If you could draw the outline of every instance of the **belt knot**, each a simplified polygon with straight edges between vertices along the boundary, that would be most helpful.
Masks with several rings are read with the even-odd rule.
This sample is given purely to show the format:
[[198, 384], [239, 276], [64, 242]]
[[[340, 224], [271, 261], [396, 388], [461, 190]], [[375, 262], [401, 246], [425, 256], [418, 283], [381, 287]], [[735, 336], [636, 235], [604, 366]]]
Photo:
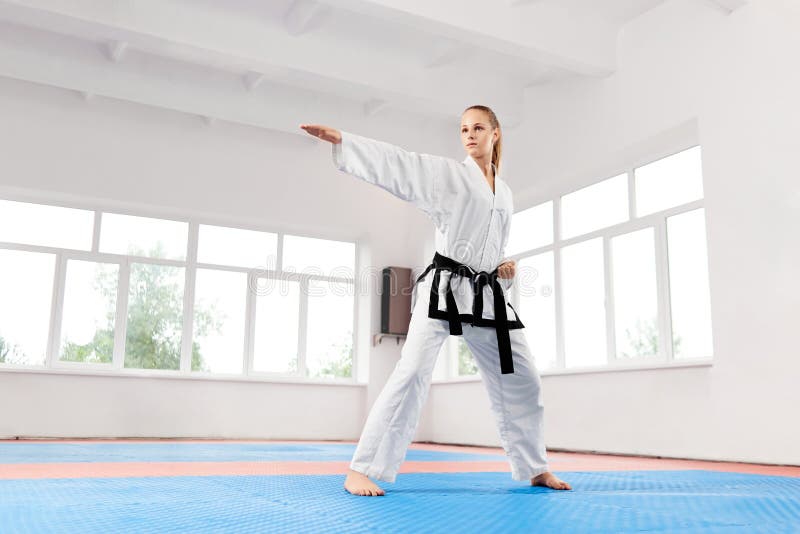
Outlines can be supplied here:
[[461, 321], [452, 289], [453, 276], [462, 276], [470, 279], [474, 295], [471, 321], [473, 326], [483, 318], [483, 287], [488, 286], [492, 289], [495, 314], [494, 325], [496, 329], [500, 359], [501, 374], [509, 374], [514, 372], [506, 305], [502, 287], [499, 282], [497, 268], [490, 272], [484, 271], [477, 272], [468, 266], [451, 258], [441, 255], [437, 250], [432, 262], [418, 278], [417, 283], [431, 270], [435, 268], [433, 280], [430, 291], [429, 316], [433, 317], [438, 314], [438, 299], [439, 277], [442, 270], [452, 271], [447, 284], [445, 297], [446, 303], [446, 317], [448, 321], [451, 335], [462, 335]]

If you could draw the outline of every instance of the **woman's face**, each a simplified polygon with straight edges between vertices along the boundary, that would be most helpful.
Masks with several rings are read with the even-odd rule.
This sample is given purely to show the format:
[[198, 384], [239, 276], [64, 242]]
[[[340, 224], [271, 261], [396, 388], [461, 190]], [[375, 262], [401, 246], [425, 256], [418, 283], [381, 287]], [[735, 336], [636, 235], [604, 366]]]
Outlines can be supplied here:
[[480, 158], [491, 158], [493, 145], [496, 141], [499, 135], [498, 128], [492, 128], [489, 119], [488, 114], [481, 110], [477, 109], [469, 109], [462, 115], [461, 128], [461, 137], [462, 143], [467, 153], [475, 159]]

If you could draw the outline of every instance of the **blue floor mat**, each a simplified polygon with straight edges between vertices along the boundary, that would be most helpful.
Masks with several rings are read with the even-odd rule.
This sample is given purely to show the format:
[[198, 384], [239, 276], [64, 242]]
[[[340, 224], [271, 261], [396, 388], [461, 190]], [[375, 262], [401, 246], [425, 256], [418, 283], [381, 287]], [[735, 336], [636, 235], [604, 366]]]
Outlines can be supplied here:
[[342, 488], [343, 476], [321, 475], [12, 480], [0, 481], [0, 529], [3, 533], [32, 532], [292, 532], [428, 532], [504, 532], [596, 533], [601, 532], [723, 533], [744, 532], [795, 533], [800, 531], [800, 478], [696, 470], [666, 471], [571, 472], [557, 474], [572, 484], [573, 491], [557, 491], [511, 480], [509, 473], [402, 473], [392, 485], [384, 483], [385, 497], [363, 497], [351, 495]]
[[[208, 462], [245, 461], [350, 461], [355, 450], [355, 444], [207, 443], [78, 443], [13, 443], [0, 443], [0, 463], [123, 462], [172, 462], [195, 461]], [[412, 461], [505, 461], [505, 456], [499, 455], [456, 453], [408, 449], [406, 459]]]

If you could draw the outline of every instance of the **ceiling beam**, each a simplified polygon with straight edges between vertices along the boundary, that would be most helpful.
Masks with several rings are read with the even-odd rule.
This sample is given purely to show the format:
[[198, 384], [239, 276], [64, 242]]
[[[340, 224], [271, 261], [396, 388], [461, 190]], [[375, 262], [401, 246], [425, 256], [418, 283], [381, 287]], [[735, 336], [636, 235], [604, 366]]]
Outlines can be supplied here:
[[[84, 43], [71, 38], [49, 34], [32, 39], [32, 29], [0, 23], [0, 76], [68, 90], [88, 101], [100, 97], [135, 103], [201, 117], [204, 124], [209, 126], [222, 121], [272, 130], [302, 136], [307, 135], [297, 126], [303, 122], [313, 121], [330, 124], [339, 124], [357, 131], [370, 131], [368, 112], [375, 113], [385, 105], [377, 102], [322, 99], [311, 91], [273, 84], [259, 86], [259, 98], [247, 97], [242, 88], [241, 75], [199, 72], [194, 67], [167, 62], [149, 64], [147, 69], [138, 68], [141, 58], [132, 50], [127, 61], [115, 64], [111, 71], [108, 62], [99, 59], [95, 43]], [[431, 120], [443, 124], [445, 120], [441, 115], [432, 117], [423, 113], [410, 116], [409, 122]]]
[[537, 62], [585, 76], [604, 77], [613, 73], [616, 67], [616, 40], [618, 28], [602, 20], [588, 16], [557, 2], [548, 3], [527, 1], [515, 6], [500, 3], [488, 6], [485, 0], [460, 0], [457, 9], [449, 2], [432, 2], [428, 0], [318, 0], [324, 3], [368, 16], [406, 25], [425, 32], [520, 59]]
[[[248, 72], [260, 73], [261, 77], [252, 90], [270, 81], [362, 103], [375, 99], [386, 101], [395, 108], [441, 116], [451, 116], [473, 102], [491, 102], [510, 124], [522, 115], [523, 89], [500, 76], [489, 76], [484, 83], [474, 85], [472, 72], [454, 73], [425, 68], [422, 64], [397, 76], [395, 64], [380, 50], [365, 49], [357, 43], [343, 40], [323, 45], [310, 39], [299, 39], [281, 31], [274, 31], [261, 20], [232, 15], [222, 3], [180, 3], [141, 0], [134, 3], [99, 0], [76, 0], [68, 2], [57, 0], [0, 0], [0, 18], [11, 23], [101, 43], [113, 41], [125, 42], [126, 59], [134, 51], [234, 73], [248, 85]], [[331, 57], [348, 59], [331, 62]]]

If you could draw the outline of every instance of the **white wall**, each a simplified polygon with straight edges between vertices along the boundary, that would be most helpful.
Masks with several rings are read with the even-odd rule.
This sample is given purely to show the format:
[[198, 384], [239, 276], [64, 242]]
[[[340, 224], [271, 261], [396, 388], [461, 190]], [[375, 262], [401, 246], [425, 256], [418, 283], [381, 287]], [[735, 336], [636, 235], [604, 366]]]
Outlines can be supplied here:
[[[675, 131], [690, 141], [695, 134], [703, 147], [704, 184], [715, 361], [711, 367], [544, 376], [546, 446], [554, 448], [772, 463], [800, 464], [800, 429], [798, 425], [800, 351], [797, 334], [800, 323], [800, 248], [797, 237], [800, 226], [800, 70], [800, 6], [790, 0], [753, 1], [727, 17], [710, 2], [670, 0], [628, 24], [620, 35], [618, 71], [607, 79], [542, 87], [529, 90], [523, 132], [509, 139], [507, 155], [517, 211], [605, 177], [610, 165], [625, 168], [630, 161], [675, 141]], [[483, 386], [479, 383], [434, 384], [424, 416], [426, 424], [417, 438], [436, 441], [499, 445]], [[465, 428], [463, 415], [469, 413], [470, 426]]]
[[[330, 145], [314, 139], [225, 123], [208, 126], [198, 117], [100, 98], [87, 102], [74, 93], [0, 77], [0, 148], [0, 196], [23, 200], [54, 199], [108, 209], [123, 206], [156, 214], [201, 217], [213, 222], [262, 226], [268, 229], [336, 239], [361, 240], [365, 262], [379, 270], [388, 265], [409, 265], [418, 254], [414, 235], [406, 232], [407, 225], [429, 225], [424, 216], [380, 189], [338, 172], [332, 164]], [[374, 276], [361, 294], [358, 348], [361, 352], [362, 384], [333, 385], [69, 375], [50, 373], [0, 371], [0, 436], [187, 436], [352, 439], [359, 437], [369, 399], [375, 396], [399, 355], [391, 344], [371, 348], [371, 335], [379, 330], [380, 308]], [[370, 129], [355, 132], [399, 144], [409, 149], [445, 153], [435, 128], [385, 110]], [[314, 117], [297, 117], [297, 123], [314, 121]], [[334, 124], [345, 130], [348, 124]]]

